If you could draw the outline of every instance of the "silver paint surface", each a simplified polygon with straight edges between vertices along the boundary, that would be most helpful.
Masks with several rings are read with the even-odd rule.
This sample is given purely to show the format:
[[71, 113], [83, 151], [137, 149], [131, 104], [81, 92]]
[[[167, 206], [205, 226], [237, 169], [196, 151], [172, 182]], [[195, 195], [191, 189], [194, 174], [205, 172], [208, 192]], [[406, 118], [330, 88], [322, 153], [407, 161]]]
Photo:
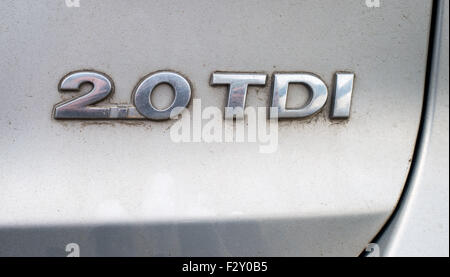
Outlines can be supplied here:
[[376, 243], [379, 244], [380, 252], [382, 256], [434, 257], [438, 256], [449, 257], [449, 0], [440, 1], [438, 14], [440, 19], [437, 23], [437, 27], [433, 58], [432, 75], [430, 84], [423, 131], [417, 157], [416, 165], [413, 169], [412, 176], [404, 198], [394, 218], [386, 230]]
[[[63, 1], [7, 1], [0, 1], [0, 102], [4, 105], [0, 112], [0, 187], [0, 255], [65, 255], [64, 249], [68, 243], [79, 243], [81, 255], [231, 255], [274, 256], [297, 255], [324, 256], [354, 256], [359, 254], [383, 225], [395, 207], [407, 176], [419, 123], [423, 94], [431, 2], [420, 0], [382, 1], [381, 8], [369, 8], [360, 0], [256, 1], [111, 1], [86, 0], [77, 8], [67, 8]], [[222, 87], [209, 86], [211, 71], [261, 72], [315, 72], [329, 87], [336, 71], [341, 70], [356, 73], [350, 120], [337, 123], [328, 120], [329, 102], [320, 114], [310, 119], [281, 121], [279, 125], [279, 147], [274, 154], [259, 154], [257, 144], [172, 143], [168, 130], [173, 122], [57, 121], [49, 115], [53, 105], [71, 97], [58, 92], [58, 83], [63, 74], [78, 69], [94, 69], [108, 74], [115, 82], [115, 92], [110, 99], [112, 103], [130, 103], [130, 92], [146, 74], [160, 70], [180, 71], [192, 81], [192, 98], [201, 98], [203, 106], [224, 107], [226, 103]], [[270, 87], [248, 87], [247, 106], [270, 106]], [[303, 95], [292, 92], [294, 100]]]

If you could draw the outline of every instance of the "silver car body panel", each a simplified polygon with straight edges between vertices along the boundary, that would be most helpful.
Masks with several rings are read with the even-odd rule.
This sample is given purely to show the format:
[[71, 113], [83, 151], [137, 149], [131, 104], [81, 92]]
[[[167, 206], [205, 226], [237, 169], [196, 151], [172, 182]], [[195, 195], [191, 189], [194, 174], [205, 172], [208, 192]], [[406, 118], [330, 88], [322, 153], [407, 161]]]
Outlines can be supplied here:
[[449, 0], [439, 1], [439, 7], [437, 12], [436, 33], [433, 52], [429, 86], [425, 112], [423, 116], [423, 126], [416, 152], [415, 165], [412, 169], [409, 183], [405, 190], [405, 194], [392, 220], [376, 241], [381, 256], [449, 256]]
[[[408, 174], [419, 126], [424, 92], [432, 2], [420, 0], [382, 1], [380, 7], [368, 7], [364, 1], [230, 1], [80, 1], [80, 7], [67, 7], [64, 1], [34, 1], [16, 0], [0, 2], [0, 103], [0, 153], [0, 255], [65, 255], [66, 244], [78, 243], [82, 256], [102, 255], [137, 256], [223, 255], [228, 256], [354, 256], [359, 254], [382, 227], [396, 207]], [[212, 72], [262, 72], [271, 76], [275, 72], [313, 72], [324, 81], [331, 93], [335, 72], [355, 72], [350, 119], [342, 121], [329, 120], [330, 98], [321, 113], [305, 120], [287, 120], [279, 122], [277, 151], [271, 154], [260, 154], [256, 143], [173, 143], [168, 132], [174, 121], [58, 121], [52, 118], [53, 105], [72, 97], [58, 92], [58, 82], [69, 72], [86, 69], [106, 72], [115, 82], [114, 103], [130, 103], [130, 93], [141, 78], [152, 72], [170, 70], [182, 73], [192, 84], [192, 99], [201, 99], [203, 106], [225, 107], [228, 95], [226, 86], [209, 86]], [[248, 86], [247, 106], [270, 106], [270, 86]], [[287, 100], [297, 104], [305, 100], [300, 90]]]

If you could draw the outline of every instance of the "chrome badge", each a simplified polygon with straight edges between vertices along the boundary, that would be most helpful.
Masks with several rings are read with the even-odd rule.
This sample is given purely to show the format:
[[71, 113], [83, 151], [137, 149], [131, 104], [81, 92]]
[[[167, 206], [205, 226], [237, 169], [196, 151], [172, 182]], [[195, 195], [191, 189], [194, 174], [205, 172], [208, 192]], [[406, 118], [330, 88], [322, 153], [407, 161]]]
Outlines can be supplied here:
[[[132, 94], [132, 104], [126, 104], [94, 105], [106, 99], [114, 90], [114, 84], [111, 78], [103, 73], [92, 71], [76, 71], [64, 76], [59, 85], [59, 92], [79, 91], [82, 84], [88, 83], [93, 86], [90, 92], [73, 99], [59, 103], [54, 108], [53, 113], [54, 119], [95, 119], [99, 120], [110, 119], [130, 120], [143, 119], [158, 121], [167, 120], [177, 115], [190, 104], [192, 93], [191, 85], [187, 79], [177, 72], [165, 71], [159, 71], [150, 74], [138, 83]], [[273, 73], [271, 108], [275, 108], [278, 112], [270, 114], [270, 118], [283, 119], [300, 119], [309, 117], [321, 111], [328, 99], [328, 89], [325, 83], [317, 76], [311, 73], [301, 72], [291, 73]], [[224, 85], [229, 86], [227, 106], [225, 108], [225, 119], [243, 119], [248, 86], [265, 86], [267, 82], [267, 75], [259, 73], [215, 72], [211, 76], [211, 86]], [[335, 77], [335, 84], [332, 97], [330, 119], [349, 119], [354, 84], [355, 74], [347, 72], [336, 72]], [[308, 88], [310, 95], [308, 102], [302, 107], [297, 109], [290, 109], [286, 107], [289, 84], [302, 84]], [[163, 110], [157, 109], [150, 100], [154, 88], [161, 84], [167, 84], [171, 86], [175, 95], [174, 99], [169, 107]]]

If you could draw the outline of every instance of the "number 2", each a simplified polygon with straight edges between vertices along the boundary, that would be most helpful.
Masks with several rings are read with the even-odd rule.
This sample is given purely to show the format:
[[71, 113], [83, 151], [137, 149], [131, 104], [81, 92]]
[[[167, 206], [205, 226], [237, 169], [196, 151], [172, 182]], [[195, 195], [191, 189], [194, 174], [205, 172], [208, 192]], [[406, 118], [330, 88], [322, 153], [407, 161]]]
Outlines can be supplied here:
[[78, 91], [82, 84], [89, 83], [93, 85], [92, 90], [86, 94], [66, 102], [61, 103], [57, 105], [54, 110], [54, 115], [55, 119], [77, 119], [100, 118], [109, 118], [110, 111], [110, 107], [94, 107], [89, 105], [97, 103], [109, 96], [112, 91], [113, 93], [113, 81], [105, 75], [103, 74], [91, 71], [85, 71], [83, 72], [75, 72], [68, 75], [62, 79], [59, 85], [59, 89], [61, 92], [70, 91]]

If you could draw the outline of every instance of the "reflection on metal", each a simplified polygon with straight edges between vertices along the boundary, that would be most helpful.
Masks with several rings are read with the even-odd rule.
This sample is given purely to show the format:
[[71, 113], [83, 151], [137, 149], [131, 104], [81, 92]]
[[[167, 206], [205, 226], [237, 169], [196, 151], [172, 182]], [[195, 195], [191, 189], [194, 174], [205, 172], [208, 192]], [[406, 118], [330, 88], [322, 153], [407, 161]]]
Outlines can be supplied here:
[[[274, 75], [274, 79], [272, 101], [272, 107], [278, 108], [278, 115], [270, 113], [271, 118], [304, 118], [312, 115], [320, 111], [327, 101], [328, 91], [324, 82], [316, 76], [308, 73], [291, 73], [283, 74], [279, 73]], [[297, 109], [286, 109], [288, 88], [290, 83], [297, 83], [306, 85], [310, 91], [310, 99], [304, 107]]]
[[[79, 91], [82, 84], [90, 83], [93, 87], [92, 90], [85, 94], [74, 99], [57, 104], [54, 110], [54, 119], [109, 119], [111, 114], [111, 110], [119, 108], [115, 106], [112, 107], [108, 106], [89, 106], [101, 101], [110, 95], [113, 91], [113, 81], [104, 74], [91, 71], [85, 71], [83, 72], [74, 72], [64, 77], [60, 82], [59, 89], [62, 92]], [[120, 114], [117, 112], [113, 112], [113, 114]]]
[[[170, 119], [170, 116], [176, 116], [182, 109], [188, 105], [191, 97], [191, 88], [189, 83], [182, 75], [172, 72], [165, 71], [163, 72], [158, 72], [151, 75], [146, 78], [139, 83], [135, 90], [134, 97], [134, 102], [137, 109], [142, 115], [149, 119], [156, 120], [165, 120]], [[169, 107], [163, 110], [160, 110], [153, 106], [150, 99], [152, 93], [156, 86], [161, 84], [168, 84], [173, 88], [175, 95], [173, 102]], [[177, 113], [171, 113], [176, 108]]]
[[[108, 97], [114, 90], [113, 82], [107, 75], [93, 71], [78, 71], [70, 74], [62, 79], [59, 88], [60, 92], [71, 91], [79, 91], [82, 84], [88, 83], [94, 86], [92, 90], [85, 94], [74, 99], [57, 104], [54, 110], [54, 119], [120, 119], [124, 120], [133, 119], [167, 120], [171, 118], [176, 118], [189, 103], [191, 98], [191, 86], [187, 79], [177, 73], [168, 71], [155, 72], [139, 82], [134, 91], [132, 99], [133, 104], [93, 105]], [[328, 97], [328, 89], [324, 82], [318, 77], [310, 73], [277, 73], [273, 75], [272, 106], [277, 112], [271, 111], [270, 118], [276, 119], [281, 118], [299, 119], [311, 116], [320, 111], [324, 106]], [[248, 85], [256, 85], [265, 86], [267, 74], [249, 73], [228, 73], [214, 72], [211, 77], [211, 85], [229, 85], [228, 103], [225, 109], [225, 119], [243, 119]], [[331, 107], [330, 118], [335, 119], [344, 119], [349, 118], [355, 73], [340, 72], [336, 73], [335, 86]], [[309, 100], [303, 107], [296, 109], [287, 109], [287, 92], [291, 83], [303, 84], [309, 89], [310, 95]], [[174, 99], [167, 109], [158, 109], [152, 104], [151, 96], [155, 88], [161, 84], [167, 84], [171, 86], [175, 95]]]
[[355, 74], [351, 73], [336, 73], [335, 78], [335, 87], [332, 102], [331, 112], [330, 117], [333, 119], [347, 119], [350, 115], [350, 110], [353, 90], [353, 86]]
[[59, 86], [59, 90], [62, 92], [79, 91], [82, 84], [90, 83], [93, 87], [88, 93], [71, 100], [60, 103], [55, 106], [54, 113], [54, 118], [57, 119], [134, 119], [143, 118], [136, 110], [136, 108], [132, 105], [119, 105], [97, 106], [90, 106], [101, 101], [108, 97], [114, 90], [113, 82], [109, 77], [104, 74], [92, 71], [82, 71], [78, 72], [74, 72], [63, 78]]
[[266, 85], [266, 74], [248, 73], [220, 73], [216, 72], [212, 74], [211, 85], [229, 85], [228, 103], [225, 109], [225, 119], [231, 119], [235, 118], [238, 119], [243, 119], [245, 106], [246, 101], [247, 89], [249, 85]]
[[[71, 100], [57, 104], [54, 109], [54, 119], [61, 119], [141, 119], [164, 120], [169, 119], [171, 111], [175, 108], [186, 107], [190, 100], [191, 94], [191, 88], [187, 80], [179, 74], [171, 72], [160, 72], [152, 74], [139, 83], [135, 91], [134, 98], [134, 103], [136, 107], [131, 104], [116, 104], [100, 106], [92, 106], [108, 97], [114, 90], [113, 82], [109, 77], [104, 74], [92, 71], [81, 71], [71, 73], [62, 79], [59, 88], [60, 92], [79, 91], [82, 84], [88, 83], [94, 86], [88, 93]], [[154, 107], [150, 100], [151, 93], [156, 86], [164, 83], [168, 84], [175, 90], [175, 98], [172, 104], [166, 110], [159, 110]]]

